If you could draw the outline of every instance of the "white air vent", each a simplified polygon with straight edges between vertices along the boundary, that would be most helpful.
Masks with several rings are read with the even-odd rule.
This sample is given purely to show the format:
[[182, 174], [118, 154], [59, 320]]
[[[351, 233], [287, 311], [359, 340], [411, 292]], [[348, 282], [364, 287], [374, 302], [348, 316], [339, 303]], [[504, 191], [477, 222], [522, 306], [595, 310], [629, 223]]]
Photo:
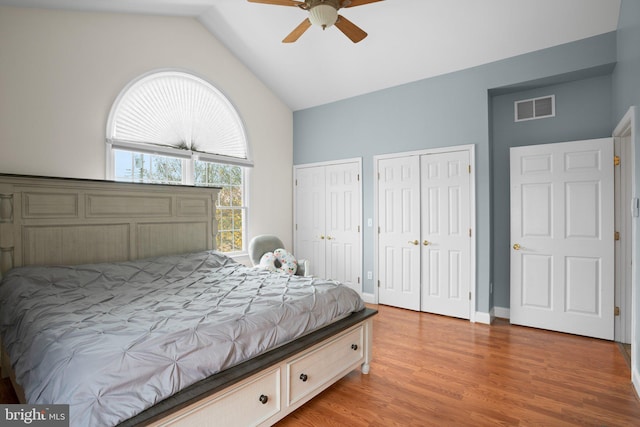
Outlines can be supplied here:
[[546, 96], [537, 98], [516, 101], [514, 104], [514, 116], [516, 122], [551, 117], [555, 117], [555, 95]]

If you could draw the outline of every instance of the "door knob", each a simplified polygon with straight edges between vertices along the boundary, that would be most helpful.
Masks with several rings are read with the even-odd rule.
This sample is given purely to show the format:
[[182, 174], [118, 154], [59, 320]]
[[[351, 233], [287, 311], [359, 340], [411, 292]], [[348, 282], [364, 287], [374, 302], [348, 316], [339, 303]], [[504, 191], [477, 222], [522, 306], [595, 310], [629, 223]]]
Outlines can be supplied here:
[[327, 240], [331, 240], [334, 238], [330, 236], [327, 236], [326, 238]]
[[321, 240], [325, 239], [325, 237], [326, 236], [322, 235], [320, 237]]
[[409, 241], [408, 243], [415, 245], [419, 245], [419, 241], [417, 240], [413, 240], [415, 241]]
[[425, 240], [424, 239], [423, 244], [424, 246], [428, 246], [430, 243], [429, 241]]
[[513, 249], [516, 250], [520, 250], [521, 248], [520, 244], [516, 243], [513, 245]]

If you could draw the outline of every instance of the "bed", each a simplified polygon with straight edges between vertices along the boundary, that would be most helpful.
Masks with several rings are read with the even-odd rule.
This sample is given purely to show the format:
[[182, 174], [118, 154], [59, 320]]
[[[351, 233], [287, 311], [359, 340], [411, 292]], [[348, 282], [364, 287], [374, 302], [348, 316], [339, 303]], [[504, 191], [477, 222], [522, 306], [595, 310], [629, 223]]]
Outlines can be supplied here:
[[316, 278], [274, 274], [243, 266], [214, 250], [216, 189], [8, 175], [0, 175], [0, 271], [4, 277], [0, 290], [3, 376], [9, 374], [21, 400], [31, 403], [70, 403], [71, 425], [272, 425], [357, 367], [367, 374], [371, 357], [372, 317], [376, 311], [366, 308], [356, 293], [343, 285]]

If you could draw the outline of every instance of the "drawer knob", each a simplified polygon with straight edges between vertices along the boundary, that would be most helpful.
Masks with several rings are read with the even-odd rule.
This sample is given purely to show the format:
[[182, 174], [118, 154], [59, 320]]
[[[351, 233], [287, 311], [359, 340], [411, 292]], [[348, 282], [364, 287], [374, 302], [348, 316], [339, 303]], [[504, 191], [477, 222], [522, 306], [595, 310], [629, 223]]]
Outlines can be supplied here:
[[267, 403], [269, 399], [267, 395], [262, 394], [261, 396], [260, 394], [259, 400], [262, 404], [266, 404]]
[[304, 382], [306, 382], [308, 380], [308, 376], [306, 374], [302, 373], [299, 378]]
[[356, 344], [352, 344], [351, 347], [352, 350], [356, 351], [358, 349], [358, 345]]

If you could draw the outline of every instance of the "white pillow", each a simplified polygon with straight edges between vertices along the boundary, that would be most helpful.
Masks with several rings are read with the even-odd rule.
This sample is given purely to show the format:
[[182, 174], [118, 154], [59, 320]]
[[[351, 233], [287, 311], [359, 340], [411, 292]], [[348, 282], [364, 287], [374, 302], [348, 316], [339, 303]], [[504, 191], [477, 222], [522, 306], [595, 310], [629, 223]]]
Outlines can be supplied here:
[[298, 265], [297, 261], [293, 255], [284, 249], [280, 248], [274, 251], [274, 255], [281, 265], [280, 267], [276, 267], [277, 271], [293, 275], [297, 272]]

